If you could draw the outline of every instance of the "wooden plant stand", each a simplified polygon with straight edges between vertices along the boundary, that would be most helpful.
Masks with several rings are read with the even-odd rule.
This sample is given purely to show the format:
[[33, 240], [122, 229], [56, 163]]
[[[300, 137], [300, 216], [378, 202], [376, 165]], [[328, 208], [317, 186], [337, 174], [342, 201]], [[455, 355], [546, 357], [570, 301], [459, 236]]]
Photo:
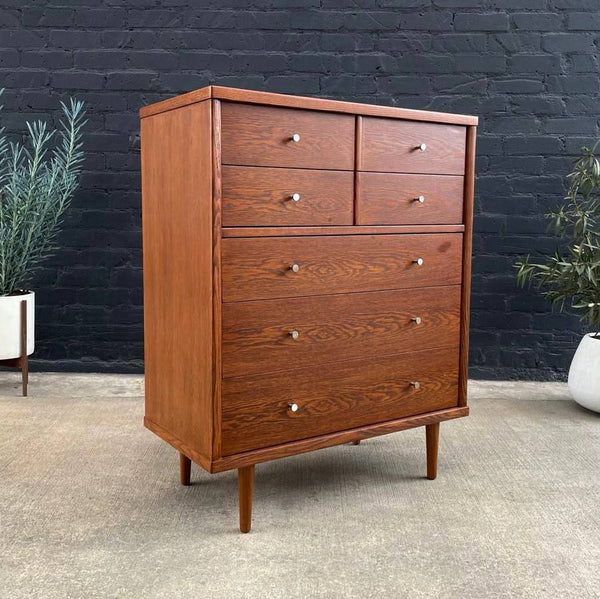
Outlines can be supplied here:
[[0, 366], [10, 367], [20, 369], [22, 374], [22, 392], [23, 396], [27, 396], [28, 380], [28, 366], [27, 343], [27, 304], [26, 300], [22, 300], [21, 303], [20, 315], [21, 321], [21, 354], [19, 357], [10, 359], [0, 360]]

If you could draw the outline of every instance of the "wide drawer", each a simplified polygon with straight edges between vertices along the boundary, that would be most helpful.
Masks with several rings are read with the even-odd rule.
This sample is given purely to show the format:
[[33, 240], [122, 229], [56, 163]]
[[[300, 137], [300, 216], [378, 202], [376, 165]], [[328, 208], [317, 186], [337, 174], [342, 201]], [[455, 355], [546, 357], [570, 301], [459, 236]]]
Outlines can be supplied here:
[[357, 292], [457, 284], [461, 282], [462, 233], [445, 234], [418, 234], [285, 237], [253, 238], [227, 238], [222, 240], [222, 297], [225, 302]]
[[358, 169], [368, 171], [446, 174], [464, 175], [465, 163], [466, 127], [442, 124], [397, 120], [382, 118], [363, 117]]
[[345, 225], [353, 223], [354, 185], [354, 176], [352, 172], [343, 171], [231, 166], [222, 166], [222, 217], [224, 226], [275, 226], [298, 225]]
[[450, 175], [426, 175], [360, 172], [357, 176], [357, 224], [366, 225], [407, 224], [460, 224], [463, 220], [463, 177]]
[[459, 350], [455, 347], [379, 358], [368, 358], [321, 367], [294, 370], [267, 376], [262, 375], [240, 378], [224, 379], [222, 386], [222, 449], [224, 455], [260, 448], [346, 429], [457, 406], [457, 394]]
[[460, 286], [423, 288], [404, 290], [230, 303], [222, 305], [222, 335], [223, 377], [229, 377], [285, 370], [343, 360], [394, 354], [410, 351], [415, 348], [426, 349], [459, 345]]
[[222, 164], [351, 170], [354, 168], [354, 148], [355, 116], [239, 103], [222, 102], [221, 130]]

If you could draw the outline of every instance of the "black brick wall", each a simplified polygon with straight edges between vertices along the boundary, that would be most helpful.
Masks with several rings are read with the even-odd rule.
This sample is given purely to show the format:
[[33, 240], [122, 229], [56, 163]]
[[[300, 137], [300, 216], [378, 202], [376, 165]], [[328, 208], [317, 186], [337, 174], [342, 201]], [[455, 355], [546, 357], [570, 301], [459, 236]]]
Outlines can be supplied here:
[[516, 288], [512, 264], [518, 254], [552, 250], [555, 241], [546, 235], [543, 214], [563, 195], [565, 176], [579, 147], [596, 139], [600, 114], [598, 47], [600, 39], [600, 4], [595, 0], [85, 0], [0, 0], [0, 84], [6, 88], [2, 121], [10, 132], [22, 131], [25, 118], [56, 118], [58, 102], [71, 94], [86, 101], [90, 121], [86, 137], [87, 169], [61, 239], [63, 249], [50, 261], [38, 280], [37, 368], [130, 371], [141, 371], [143, 354], [138, 109], [143, 105], [211, 83], [415, 108], [470, 113], [480, 116], [474, 253], [471, 375], [478, 377], [562, 378], [584, 327], [574, 316], [552, 314], [539, 295]]

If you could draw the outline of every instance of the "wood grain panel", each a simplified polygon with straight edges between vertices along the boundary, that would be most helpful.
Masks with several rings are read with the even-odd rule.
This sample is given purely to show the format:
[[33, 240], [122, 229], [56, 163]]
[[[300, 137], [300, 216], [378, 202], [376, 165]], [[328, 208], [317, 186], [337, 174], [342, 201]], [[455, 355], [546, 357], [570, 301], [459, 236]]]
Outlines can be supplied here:
[[461, 342], [460, 371], [459, 382], [459, 405], [464, 407], [467, 403], [468, 366], [470, 307], [472, 251], [472, 239], [474, 200], [475, 158], [476, 144], [476, 126], [468, 127], [467, 136], [467, 149], [465, 159], [464, 219], [465, 227], [465, 236], [463, 245], [462, 270]]
[[[349, 225], [353, 223], [353, 172], [342, 171], [231, 166], [224, 166], [222, 170], [223, 226], [258, 226], [323, 225]], [[294, 201], [293, 194], [298, 194], [300, 199]]]
[[246, 237], [306, 236], [325, 235], [370, 235], [393, 234], [422, 233], [462, 233], [466, 227], [461, 224], [453, 225], [398, 225], [376, 226], [310, 226], [304, 227], [300, 226], [288, 227], [225, 227], [221, 229], [223, 237], [239, 238]]
[[240, 102], [295, 108], [299, 108], [331, 112], [376, 116], [421, 121], [450, 123], [468, 125], [477, 125], [478, 120], [476, 116], [383, 106], [310, 97], [304, 97], [288, 94], [284, 94], [217, 86], [208, 86], [203, 88], [162, 101], [142, 108], [139, 113], [142, 118], [165, 111], [171, 110], [210, 98]]
[[[256, 105], [222, 102], [222, 159], [224, 164], [326, 169], [354, 170], [354, 136], [355, 120], [353, 116], [339, 114]], [[294, 133], [300, 134], [300, 141], [294, 142], [291, 138]]]
[[[464, 166], [466, 127], [461, 126], [364, 117], [362, 127], [362, 136], [361, 159], [357, 170], [370, 171], [464, 175]], [[418, 149], [421, 144], [427, 145], [425, 152]]]
[[[394, 289], [436, 285], [452, 285], [461, 283], [462, 234], [420, 235], [341, 236], [313, 237], [223, 239], [222, 247], [223, 255], [223, 299], [225, 302]], [[299, 272], [294, 272], [292, 265], [297, 265]], [[415, 263], [419, 259], [423, 260], [422, 266]]]
[[357, 177], [358, 202], [357, 211], [357, 224], [366, 225], [411, 224], [455, 224], [462, 223], [463, 213], [463, 177], [448, 175], [425, 175], [358, 172]]
[[[457, 347], [459, 343], [460, 299], [460, 286], [454, 286], [301, 298], [228, 303], [223, 305], [223, 377], [242, 376], [360, 358], [395, 354], [410, 351], [415, 348], [426, 349], [448, 346]], [[297, 332], [297, 338], [292, 337], [291, 332]]]
[[182, 441], [206, 461], [211, 459], [213, 388], [213, 325], [212, 292], [213, 248], [211, 134], [211, 102], [207, 101], [142, 119], [141, 128], [142, 204], [144, 264], [145, 404], [146, 417]]
[[[223, 454], [227, 455], [360, 426], [456, 406], [458, 379], [458, 352], [456, 347], [380, 358], [365, 358], [359, 361], [344, 362], [325, 369], [321, 367], [288, 371], [273, 375], [227, 379], [223, 380]], [[299, 406], [298, 412], [292, 412], [289, 406], [292, 402]], [[418, 383], [418, 389], [411, 384]]]

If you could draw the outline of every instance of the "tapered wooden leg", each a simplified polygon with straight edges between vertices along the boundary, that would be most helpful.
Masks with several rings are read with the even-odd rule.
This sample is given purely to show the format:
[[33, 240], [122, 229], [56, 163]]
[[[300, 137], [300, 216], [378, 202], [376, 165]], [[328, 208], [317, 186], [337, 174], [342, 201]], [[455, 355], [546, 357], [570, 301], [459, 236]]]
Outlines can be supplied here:
[[360, 445], [361, 441], [360, 440], [356, 440], [351, 443], [356, 446], [359, 445]]
[[248, 533], [251, 529], [252, 507], [254, 472], [254, 465], [243, 467], [238, 469], [239, 510], [239, 525], [241, 533]]
[[21, 349], [20, 364], [22, 375], [22, 395], [27, 397], [28, 377], [28, 366], [27, 343], [27, 302], [23, 299], [20, 306], [21, 310], [20, 314], [21, 318]]
[[180, 454], [180, 480], [182, 485], [190, 485], [191, 473], [191, 461], [188, 457], [181, 453]]
[[437, 475], [438, 446], [439, 442], [439, 423], [428, 425], [426, 425], [426, 437], [427, 459], [427, 478], [431, 480], [435, 479]]

